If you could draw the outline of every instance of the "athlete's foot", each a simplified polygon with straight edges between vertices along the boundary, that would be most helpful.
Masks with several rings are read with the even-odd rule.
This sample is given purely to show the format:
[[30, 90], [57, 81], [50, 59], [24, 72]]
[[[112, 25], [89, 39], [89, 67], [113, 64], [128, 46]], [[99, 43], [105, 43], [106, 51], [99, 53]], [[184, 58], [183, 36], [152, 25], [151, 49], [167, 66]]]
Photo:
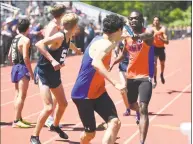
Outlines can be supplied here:
[[136, 124], [138, 125], [140, 121], [140, 113], [138, 112], [136, 112]]
[[31, 136], [30, 140], [31, 144], [41, 144], [40, 139], [39, 141], [39, 136]]
[[68, 135], [59, 128], [61, 127], [57, 126], [57, 127], [52, 124], [50, 128], [50, 130], [58, 133], [60, 137], [64, 139], [68, 139]]
[[165, 80], [162, 72], [160, 75], [160, 76], [162, 84], [165, 84]]
[[99, 124], [97, 128], [106, 130], [107, 128], [107, 126], [106, 122], [102, 122], [104, 123]]
[[130, 109], [127, 109], [125, 113], [123, 113], [123, 116], [129, 116], [130, 114]]
[[24, 124], [32, 126], [34, 124], [32, 123], [27, 121], [22, 119], [23, 118], [20, 119]]
[[14, 121], [12, 124], [12, 127], [15, 128], [32, 128], [32, 126], [30, 125], [28, 125], [24, 123], [20, 120], [16, 120], [18, 121]]
[[[54, 122], [54, 118], [50, 116], [49, 116], [45, 123], [45, 124], [49, 129], [51, 126]], [[64, 126], [61, 124], [59, 124], [59, 127], [62, 128]]]
[[156, 88], [157, 84], [157, 82], [153, 82], [155, 83], [152, 83], [152, 87], [155, 88]]

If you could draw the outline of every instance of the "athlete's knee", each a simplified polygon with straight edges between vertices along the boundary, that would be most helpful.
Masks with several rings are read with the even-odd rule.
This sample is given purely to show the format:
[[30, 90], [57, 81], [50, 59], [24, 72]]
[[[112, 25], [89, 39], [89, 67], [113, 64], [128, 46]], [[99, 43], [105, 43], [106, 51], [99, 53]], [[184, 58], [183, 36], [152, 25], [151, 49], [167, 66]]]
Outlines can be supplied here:
[[68, 102], [66, 101], [62, 103], [58, 103], [59, 109], [64, 110], [65, 110], [66, 106], [67, 108]]
[[94, 132], [83, 132], [80, 137], [81, 141], [82, 144], [90, 142], [93, 138], [94, 140], [94, 138], [96, 134], [95, 130]]
[[165, 66], [165, 61], [161, 61], [160, 64], [163, 66]]
[[140, 109], [139, 107], [140, 111], [140, 114], [143, 115], [148, 115], [148, 104], [144, 103], [140, 103]]
[[47, 104], [45, 107], [45, 111], [50, 114], [52, 113], [53, 109], [53, 104]]
[[139, 111], [139, 106], [137, 102], [130, 104], [130, 109], [135, 111]]
[[121, 126], [121, 121], [117, 118], [113, 118], [109, 120], [108, 125], [109, 129], [111, 127], [113, 129], [119, 129]]

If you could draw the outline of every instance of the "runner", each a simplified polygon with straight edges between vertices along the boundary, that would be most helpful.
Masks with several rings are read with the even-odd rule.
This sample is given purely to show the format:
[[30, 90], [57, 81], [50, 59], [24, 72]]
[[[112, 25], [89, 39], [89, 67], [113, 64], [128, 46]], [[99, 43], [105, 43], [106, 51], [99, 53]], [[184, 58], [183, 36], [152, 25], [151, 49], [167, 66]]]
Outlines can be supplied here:
[[94, 115], [94, 111], [98, 113], [108, 125], [108, 127], [104, 135], [102, 142], [104, 144], [112, 144], [115, 142], [118, 132], [120, 128], [121, 124], [120, 120], [118, 119], [117, 112], [115, 106], [113, 102], [109, 96], [105, 88], [105, 78], [116, 88], [122, 92], [125, 92], [125, 86], [117, 82], [110, 77], [108, 70], [110, 62], [112, 50], [115, 48], [119, 40], [121, 40], [122, 30], [125, 24], [124, 20], [116, 15], [109, 15], [104, 19], [103, 24], [103, 30], [104, 34], [101, 36], [96, 36], [87, 48], [84, 54], [80, 70], [76, 81], [72, 91], [72, 99], [78, 109], [79, 115], [84, 127], [84, 131], [81, 135], [80, 142], [82, 144], [87, 144], [95, 137], [96, 131], [96, 121]]
[[[148, 105], [150, 101], [152, 93], [152, 84], [151, 80], [153, 69], [154, 64], [153, 66], [152, 58], [154, 53], [152, 53], [153, 51], [151, 48], [153, 41], [153, 30], [149, 29], [144, 30], [143, 23], [144, 23], [143, 16], [140, 12], [136, 11], [134, 11], [130, 14], [129, 19], [129, 25], [131, 26], [133, 33], [134, 31], [134, 36], [131, 38], [126, 38], [125, 43], [125, 47], [124, 51], [127, 51], [129, 55], [129, 64], [127, 70], [127, 93], [129, 104], [131, 109], [137, 111], [139, 110], [140, 114], [139, 128], [140, 134], [140, 144], [144, 144], [148, 130], [149, 125], [148, 110]], [[121, 61], [124, 57], [123, 52], [122, 55], [114, 62], [115, 64]], [[138, 97], [139, 94], [139, 107], [137, 101]]]
[[[53, 35], [54, 36], [47, 37], [37, 43], [36, 46], [42, 55], [40, 57], [34, 73], [35, 77], [35, 83], [38, 83], [40, 88], [40, 93], [42, 97], [44, 104], [44, 108], [38, 118], [36, 127], [30, 140], [32, 144], [40, 144], [39, 135], [41, 130], [44, 125], [46, 120], [53, 110], [53, 103], [51, 95], [51, 93], [54, 95], [57, 101], [56, 114], [55, 113], [54, 123], [51, 125], [50, 130], [58, 133], [61, 138], [68, 139], [68, 135], [59, 128], [59, 123], [61, 119], [65, 109], [67, 106], [67, 100], [66, 100], [61, 80], [60, 69], [64, 66], [64, 62], [67, 54], [72, 37], [75, 33], [77, 26], [78, 21], [78, 17], [77, 15], [73, 13], [68, 13], [70, 14], [66, 14], [62, 17], [61, 22], [62, 26], [64, 26], [64, 30]], [[48, 45], [52, 45], [49, 48]]]
[[22, 112], [24, 105], [25, 100], [27, 93], [30, 77], [31, 77], [33, 81], [33, 77], [34, 79], [33, 72], [31, 67], [30, 58], [30, 40], [27, 36], [29, 32], [29, 29], [30, 23], [28, 19], [22, 19], [18, 24], [18, 28], [19, 34], [15, 36], [15, 37], [12, 42], [12, 43], [8, 56], [12, 62], [13, 64], [12, 70], [11, 73], [11, 79], [14, 84], [15, 82], [15, 101], [14, 99], [15, 114], [14, 119], [15, 119], [12, 125], [12, 127], [28, 128], [31, 127], [31, 123], [28, 122], [23, 120], [22, 117]]
[[161, 72], [160, 76], [162, 84], [165, 84], [164, 72], [165, 66], [166, 55], [165, 52], [165, 46], [163, 45], [168, 44], [169, 44], [169, 42], [166, 32], [166, 28], [160, 24], [160, 18], [157, 16], [155, 16], [153, 20], [153, 27], [152, 27], [154, 31], [154, 44], [153, 42], [155, 57], [154, 76], [154, 85], [153, 83], [154, 88], [156, 87], [157, 83], [157, 60], [159, 57], [161, 68]]
[[[53, 35], [58, 32], [62, 29], [61, 26], [61, 20], [64, 14], [65, 14], [66, 8], [63, 4], [57, 4], [52, 7], [51, 12], [52, 16], [54, 17], [45, 28], [44, 33], [44, 37], [48, 37]], [[45, 123], [46, 126], [50, 128], [51, 124], [52, 125], [54, 121], [54, 113], [55, 111], [53, 110], [52, 114], [49, 116]], [[70, 43], [70, 48], [76, 52], [77, 54], [81, 54], [81, 51], [75, 47], [73, 43]], [[53, 102], [53, 108], [54, 110], [57, 104], [57, 102], [55, 96], [52, 95], [52, 94], [51, 92]], [[59, 126], [62, 127], [61, 123]], [[49, 47], [52, 45], [47, 46]]]

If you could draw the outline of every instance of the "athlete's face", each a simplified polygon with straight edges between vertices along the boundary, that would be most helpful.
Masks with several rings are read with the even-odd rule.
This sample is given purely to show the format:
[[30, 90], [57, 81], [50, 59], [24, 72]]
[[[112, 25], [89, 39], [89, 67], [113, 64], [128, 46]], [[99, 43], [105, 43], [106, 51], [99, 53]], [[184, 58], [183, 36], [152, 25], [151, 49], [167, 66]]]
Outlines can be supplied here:
[[74, 36], [78, 28], [78, 24], [76, 24], [72, 29], [72, 35]]
[[120, 29], [113, 33], [113, 38], [115, 41], [119, 41], [120, 40], [123, 33], [123, 31], [121, 27]]
[[160, 24], [159, 18], [155, 17], [153, 21], [153, 25], [155, 26], [159, 26]]
[[133, 28], [137, 27], [141, 27], [142, 24], [141, 23], [139, 14], [136, 12], [132, 12], [129, 17], [128, 19], [129, 21], [130, 26]]

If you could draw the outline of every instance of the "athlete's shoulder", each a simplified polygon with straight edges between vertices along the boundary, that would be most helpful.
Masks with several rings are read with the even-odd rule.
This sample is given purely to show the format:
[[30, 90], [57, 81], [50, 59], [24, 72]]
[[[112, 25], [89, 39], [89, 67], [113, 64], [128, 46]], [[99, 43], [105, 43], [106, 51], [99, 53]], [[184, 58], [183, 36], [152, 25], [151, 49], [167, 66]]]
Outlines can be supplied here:
[[92, 43], [91, 46], [92, 47], [104, 48], [108, 47], [113, 43], [107, 39], [106, 39], [102, 37], [97, 37], [99, 38], [96, 37]]
[[30, 39], [28, 37], [24, 36], [21, 37], [22, 43], [29, 44], [30, 43]]
[[162, 32], [166, 32], [167, 31], [167, 27], [165, 26], [161, 26], [161, 30]]
[[104, 52], [105, 53], [109, 53], [112, 49], [112, 47], [111, 47], [113, 43], [107, 39], [102, 38], [98, 38], [100, 39], [97, 39], [93, 41], [92, 42], [92, 43], [89, 48], [89, 55], [93, 58], [95, 56], [100, 54]]

